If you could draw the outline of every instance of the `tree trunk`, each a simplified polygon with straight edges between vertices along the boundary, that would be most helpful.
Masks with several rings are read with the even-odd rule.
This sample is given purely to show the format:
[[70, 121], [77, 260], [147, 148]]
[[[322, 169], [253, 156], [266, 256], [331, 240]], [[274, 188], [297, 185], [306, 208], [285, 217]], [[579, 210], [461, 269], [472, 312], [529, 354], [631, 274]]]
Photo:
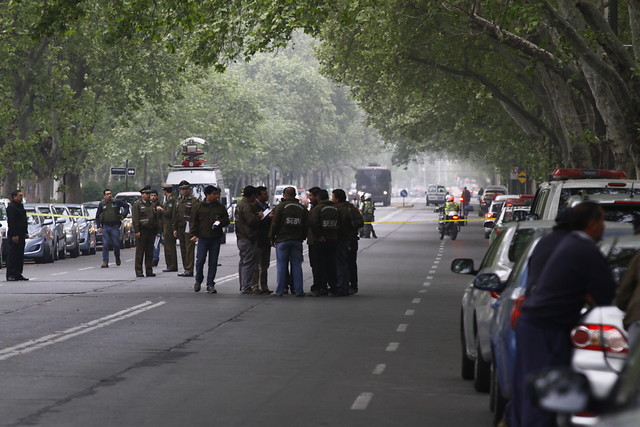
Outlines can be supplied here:
[[81, 176], [77, 173], [71, 172], [67, 172], [65, 181], [66, 187], [66, 203], [83, 203], [82, 193], [81, 182]]

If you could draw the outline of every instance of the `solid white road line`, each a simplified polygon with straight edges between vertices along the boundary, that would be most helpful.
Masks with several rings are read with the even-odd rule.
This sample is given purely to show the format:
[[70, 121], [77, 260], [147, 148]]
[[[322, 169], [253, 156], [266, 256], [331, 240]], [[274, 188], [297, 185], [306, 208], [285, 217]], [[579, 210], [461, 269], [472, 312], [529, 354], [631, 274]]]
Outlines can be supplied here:
[[381, 375], [384, 371], [386, 368], [386, 364], [377, 364], [372, 373], [374, 375]]
[[58, 332], [35, 339], [24, 342], [15, 346], [5, 348], [0, 350], [0, 361], [8, 359], [21, 354], [25, 354], [56, 343], [65, 341], [69, 339], [110, 325], [114, 323], [142, 313], [165, 304], [167, 302], [163, 301], [153, 304], [150, 300], [145, 303], [125, 309], [110, 315]]
[[351, 410], [365, 410], [367, 407], [370, 401], [373, 396], [373, 393], [365, 392], [359, 395], [354, 402], [351, 407]]
[[392, 342], [390, 343], [389, 343], [386, 349], [386, 351], [391, 352], [397, 351], [399, 347], [399, 343], [397, 342]]
[[408, 324], [399, 324], [397, 328], [397, 332], [405, 332], [407, 330]]

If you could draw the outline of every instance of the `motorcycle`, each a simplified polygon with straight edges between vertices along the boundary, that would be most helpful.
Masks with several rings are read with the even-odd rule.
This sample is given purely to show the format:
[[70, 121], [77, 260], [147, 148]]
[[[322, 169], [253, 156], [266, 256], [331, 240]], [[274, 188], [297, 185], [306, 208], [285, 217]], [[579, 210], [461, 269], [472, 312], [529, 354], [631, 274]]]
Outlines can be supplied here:
[[445, 210], [445, 207], [441, 207], [435, 210], [435, 211], [439, 213], [438, 226], [438, 230], [440, 233], [440, 241], [446, 235], [450, 236], [451, 240], [456, 240], [458, 233], [460, 230], [460, 215], [458, 210]]

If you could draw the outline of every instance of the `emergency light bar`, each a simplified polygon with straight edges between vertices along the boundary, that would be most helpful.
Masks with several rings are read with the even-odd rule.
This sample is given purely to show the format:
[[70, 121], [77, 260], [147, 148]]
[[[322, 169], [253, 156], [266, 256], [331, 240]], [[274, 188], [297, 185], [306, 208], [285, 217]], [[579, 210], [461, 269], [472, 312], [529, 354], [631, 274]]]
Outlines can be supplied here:
[[614, 179], [624, 179], [628, 177], [624, 171], [617, 170], [595, 169], [573, 169], [557, 168], [552, 173], [552, 179], [556, 180], [579, 179], [613, 178]]

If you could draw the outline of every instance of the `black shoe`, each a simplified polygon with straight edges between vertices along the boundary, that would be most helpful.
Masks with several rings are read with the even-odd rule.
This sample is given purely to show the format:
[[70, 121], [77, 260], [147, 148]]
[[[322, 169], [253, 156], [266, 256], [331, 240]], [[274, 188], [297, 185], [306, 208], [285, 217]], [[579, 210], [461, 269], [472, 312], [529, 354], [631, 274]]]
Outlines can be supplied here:
[[156, 274], [154, 273], [148, 273], [147, 272], [146, 277], [156, 277]]
[[18, 277], [18, 280], [23, 281], [27, 281], [30, 279], [28, 278], [27, 278], [21, 275], [21, 276]]
[[175, 272], [179, 270], [176, 269], [166, 269], [162, 270], [162, 272]]
[[217, 291], [214, 286], [207, 286], [207, 293], [213, 294], [217, 294]]
[[185, 272], [183, 275], [183, 277], [194, 277], [194, 274], [191, 272]]
[[144, 274], [140, 273], [141, 274], [136, 274], [136, 277], [145, 277]]
[[155, 267], [157, 267], [159, 262], [159, 260], [153, 260], [152, 266], [153, 265]]
[[197, 282], [196, 281], [193, 287], [195, 293], [196, 292], [200, 292], [201, 288], [201, 283]]
[[7, 277], [6, 280], [9, 281], [19, 281], [20, 279], [16, 277], [10, 276], [11, 277]]

